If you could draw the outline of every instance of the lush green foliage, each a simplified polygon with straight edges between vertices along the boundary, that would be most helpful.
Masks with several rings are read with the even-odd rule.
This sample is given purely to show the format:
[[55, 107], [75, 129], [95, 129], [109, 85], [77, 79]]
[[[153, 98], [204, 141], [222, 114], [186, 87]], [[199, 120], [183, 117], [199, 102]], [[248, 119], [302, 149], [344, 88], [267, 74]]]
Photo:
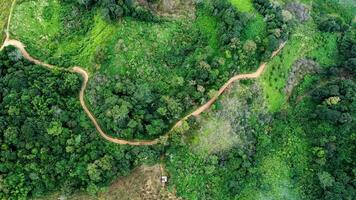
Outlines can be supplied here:
[[[198, 25], [183, 23], [178, 25], [179, 29], [175, 26], [170, 26], [165, 30], [155, 33], [151, 35], [147, 32], [142, 39], [137, 35], [133, 41], [120, 39], [116, 45], [116, 49], [125, 49], [123, 53], [119, 52], [113, 59], [106, 61], [112, 65], [123, 63], [119, 72], [120, 76], [109, 76], [96, 75], [91, 83], [88, 98], [95, 112], [107, 131], [120, 137], [129, 138], [151, 138], [156, 137], [168, 131], [171, 125], [192, 108], [202, 103], [232, 75], [257, 64], [261, 57], [261, 53], [264, 48], [262, 44], [250, 40], [243, 43], [239, 41], [244, 23], [239, 14], [228, 2], [214, 1], [212, 2], [198, 5]], [[218, 23], [217, 27], [213, 25], [200, 30], [203, 24], [211, 20]], [[147, 52], [149, 43], [158, 43], [152, 51]], [[138, 57], [146, 54], [149, 59], [143, 61]], [[133, 50], [141, 45], [138, 51]], [[100, 52], [108, 52], [100, 48]], [[140, 41], [137, 45], [133, 44], [136, 41]], [[141, 28], [146, 26], [139, 23]], [[163, 26], [159, 24], [153, 27]], [[216, 38], [216, 34], [222, 37]], [[133, 29], [129, 30], [134, 33]]]
[[74, 3], [75, 6], [84, 8], [87, 10], [99, 8], [100, 11], [102, 15], [106, 20], [111, 21], [119, 19], [125, 16], [131, 16], [136, 18], [140, 20], [149, 21], [154, 20], [155, 16], [149, 11], [142, 8], [136, 5], [134, 1], [130, 0], [126, 1], [119, 0], [121, 1], [109, 0], [80, 0], [76, 1], [70, 0], [60, 0], [61, 2], [68, 3]]
[[260, 88], [255, 84], [250, 85], [236, 84], [232, 91], [231, 91], [213, 106], [215, 111], [190, 124], [191, 127], [185, 126], [184, 130], [188, 129], [182, 139], [180, 134], [177, 135], [170, 141], [171, 145], [167, 152], [171, 156], [167, 156], [167, 167], [170, 173], [172, 182], [174, 183], [179, 195], [186, 199], [233, 199], [239, 195], [245, 186], [245, 180], [253, 173], [252, 168], [258, 136], [268, 133], [264, 125], [268, 124], [271, 118], [266, 112], [266, 108], [263, 104], [263, 97], [260, 93]]
[[[224, 116], [232, 116], [236, 111], [230, 110], [222, 116], [220, 110], [213, 110], [208, 116], [217, 114], [218, 118], [209, 117], [198, 120], [198, 125], [193, 125], [193, 129], [187, 131], [189, 137], [183, 140], [173, 140], [173, 144], [182, 143], [178, 147], [173, 145], [172, 155], [167, 157], [172, 178], [179, 195], [188, 199], [303, 199], [353, 199], [356, 192], [355, 177], [355, 124], [355, 104], [356, 100], [355, 83], [355, 29], [347, 25], [343, 28], [336, 30], [340, 33], [327, 33], [319, 29], [322, 22], [317, 20], [301, 23], [297, 23], [287, 44], [281, 55], [273, 59], [262, 79], [262, 83], [270, 110], [274, 112], [272, 122], [261, 126], [253, 137], [244, 142], [250, 141], [254, 149], [252, 157], [242, 155], [242, 160], [251, 159], [245, 174], [243, 165], [234, 163], [235, 169], [228, 168], [230, 161], [220, 162], [233, 152], [246, 150], [245, 146], [240, 144], [233, 146], [229, 145], [241, 132], [231, 133], [231, 126], [225, 121]], [[284, 90], [286, 82], [293, 65], [301, 58], [308, 58], [321, 65], [322, 72], [316, 75], [306, 75], [294, 92], [288, 100]], [[237, 187], [227, 189], [225, 185], [238, 180]], [[243, 112], [249, 112], [251, 107], [240, 108], [238, 102], [234, 108], [239, 108]], [[319, 7], [326, 7], [326, 3], [321, 2], [316, 7], [315, 12], [320, 12]], [[244, 117], [239, 117], [239, 127], [243, 127]], [[227, 96], [222, 98], [232, 98], [228, 101], [237, 101], [235, 97]], [[235, 156], [234, 161], [240, 162], [241, 157]], [[220, 108], [222, 103], [218, 102], [215, 107]], [[230, 133], [230, 140], [224, 140]], [[338, 6], [337, 12], [344, 11]], [[240, 95], [239, 100], [244, 99]]]
[[[84, 66], [94, 73], [86, 98], [91, 108], [106, 131], [115, 136], [126, 138], [152, 138], [163, 134], [168, 131], [172, 124], [193, 108], [207, 100], [211, 94], [229, 78], [233, 75], [245, 71], [253, 71], [263, 58], [269, 56], [276, 46], [268, 45], [269, 40], [264, 33], [265, 26], [259, 27], [257, 32], [252, 35], [246, 36], [257, 28], [253, 23], [263, 24], [261, 15], [256, 21], [252, 18], [240, 13], [227, 1], [214, 0], [198, 3], [197, 8], [197, 20], [181, 19], [166, 21], [141, 21], [136, 18], [123, 18], [120, 22], [116, 21], [108, 22], [99, 10], [103, 10], [101, 2], [87, 1], [87, 5], [81, 6], [71, 1], [43, 0], [35, 0], [39, 2], [29, 1], [20, 2], [15, 8], [13, 34], [27, 44], [30, 53], [35, 56], [61, 66], [78, 65]], [[278, 24], [283, 24], [279, 18], [269, 20]], [[45, 11], [49, 6], [52, 10], [50, 17]], [[30, 15], [35, 15], [40, 21], [35, 19]], [[243, 31], [243, 27], [248, 27], [247, 31]], [[276, 40], [275, 45], [280, 43]]]
[[7, 48], [0, 55], [0, 141], [1, 145], [0, 172], [0, 199], [24, 199], [28, 196], [36, 196], [56, 190], [68, 192], [79, 189], [85, 189], [91, 193], [95, 193], [98, 189], [110, 183], [115, 177], [125, 175], [135, 166], [143, 161], [147, 162], [158, 157], [159, 147], [154, 149], [146, 148], [133, 148], [108, 143], [100, 138], [80, 106], [77, 97], [81, 81], [76, 75], [48, 70], [31, 64], [24, 60], [17, 50]]
[[[133, 167], [143, 163], [157, 162], [161, 154], [169, 173], [169, 189], [176, 189], [178, 195], [187, 199], [353, 199], [356, 195], [355, 151], [356, 87], [355, 81], [356, 55], [355, 6], [348, 1], [322, 0], [248, 0], [218, 0], [198, 1], [196, 7], [196, 19], [188, 18], [171, 19], [157, 16], [133, 1], [95, 0], [19, 0], [15, 8], [11, 30], [12, 37], [25, 43], [30, 54], [42, 60], [65, 67], [81, 65], [90, 72], [90, 80], [85, 99], [104, 130], [116, 137], [128, 139], [142, 139], [155, 138], [167, 132], [174, 123], [192, 109], [207, 101], [227, 79], [236, 74], [254, 71], [259, 63], [266, 60], [282, 41], [289, 40], [282, 53], [270, 61], [260, 81], [243, 81], [233, 87], [212, 107], [211, 111], [197, 118], [192, 117], [173, 133], [166, 146], [142, 147], [118, 146], [101, 139], [81, 108], [77, 99], [81, 80], [74, 74], [45, 70], [24, 60], [16, 49], [8, 48], [0, 54], [0, 199], [22, 199], [60, 190], [63, 194], [79, 189], [94, 194], [107, 186], [116, 177], [128, 174]], [[318, 66], [317, 74], [304, 73], [296, 79], [295, 66], [301, 60], [307, 60], [306, 64]], [[290, 78], [301, 82], [292, 86], [290, 93], [286, 92]]]

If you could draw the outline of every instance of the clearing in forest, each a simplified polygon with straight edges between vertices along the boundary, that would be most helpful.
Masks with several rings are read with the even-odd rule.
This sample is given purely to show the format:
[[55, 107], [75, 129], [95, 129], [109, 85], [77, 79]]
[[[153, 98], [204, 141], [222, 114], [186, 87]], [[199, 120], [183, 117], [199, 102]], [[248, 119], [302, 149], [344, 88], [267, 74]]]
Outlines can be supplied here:
[[84, 193], [78, 193], [67, 196], [59, 193], [52, 194], [43, 198], [39, 198], [36, 200], [48, 200], [64, 198], [74, 200], [93, 200], [97, 199], [116, 200], [118, 199], [123, 200], [140, 200], [144, 199], [153, 200], [164, 200], [168, 199], [175, 200], [181, 200], [181, 198], [176, 197], [174, 193], [169, 192], [166, 188], [164, 188], [160, 181], [160, 177], [163, 175], [158, 164], [153, 166], [143, 165], [138, 167], [131, 172], [129, 176], [121, 177], [115, 181], [108, 187], [107, 191], [100, 192], [95, 196]]

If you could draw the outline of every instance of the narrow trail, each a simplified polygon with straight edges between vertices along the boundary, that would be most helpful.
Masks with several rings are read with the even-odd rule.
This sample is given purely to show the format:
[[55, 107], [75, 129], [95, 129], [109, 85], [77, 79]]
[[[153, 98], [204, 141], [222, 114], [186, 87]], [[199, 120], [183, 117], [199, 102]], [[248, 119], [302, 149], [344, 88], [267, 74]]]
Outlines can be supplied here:
[[[118, 144], [123, 145], [143, 146], [144, 145], [153, 145], [157, 144], [165, 138], [167, 138], [169, 133], [174, 129], [179, 126], [187, 119], [191, 116], [197, 116], [208, 109], [220, 96], [231, 84], [237, 81], [245, 79], [255, 79], [261, 76], [263, 72], [267, 66], [266, 62], [260, 65], [256, 72], [247, 74], [243, 74], [237, 75], [228, 80], [219, 90], [208, 102], [201, 106], [191, 113], [184, 117], [176, 123], [170, 131], [163, 136], [152, 140], [125, 140], [111, 137], [103, 131], [97, 120], [85, 103], [85, 91], [87, 87], [89, 79], [89, 73], [84, 69], [78, 66], [73, 67], [68, 69], [59, 67], [46, 63], [34, 58], [26, 51], [25, 46], [22, 42], [10, 38], [10, 26], [11, 18], [13, 10], [16, 0], [14, 0], [11, 8], [7, 26], [6, 34], [6, 38], [3, 44], [0, 49], [0, 51], [9, 46], [14, 46], [20, 51], [24, 58], [31, 62], [35, 64], [51, 70], [53, 69], [75, 73], [79, 74], [83, 79], [83, 81], [79, 95], [80, 104], [85, 112], [92, 122], [96, 129], [102, 137], [108, 141]], [[285, 46], [286, 42], [283, 42], [277, 50], [273, 52], [271, 58], [277, 55]]]
[[[240, 80], [249, 79], [256, 79], [260, 77], [264, 71], [267, 66], [267, 62], [263, 62], [259, 67], [256, 72], [248, 74], [241, 74], [234, 76], [226, 82], [210, 100], [203, 105], [198, 108], [194, 111], [183, 118], [174, 125], [173, 128], [175, 128], [179, 126], [186, 120], [190, 117], [193, 116], [198, 116], [203, 112], [210, 108], [213, 103], [223, 94], [225, 90], [235, 82]], [[271, 58], [275, 57], [284, 47], [286, 44], [286, 42], [283, 42], [279, 47], [277, 50], [272, 53]]]
[[5, 33], [6, 35], [5, 40], [1, 47], [0, 46], [0, 51], [2, 51], [5, 46], [5, 42], [10, 39], [10, 26], [13, 10], [14, 9], [16, 2], [16, 0], [13, 0], [11, 6], [9, 14], [7, 21]]

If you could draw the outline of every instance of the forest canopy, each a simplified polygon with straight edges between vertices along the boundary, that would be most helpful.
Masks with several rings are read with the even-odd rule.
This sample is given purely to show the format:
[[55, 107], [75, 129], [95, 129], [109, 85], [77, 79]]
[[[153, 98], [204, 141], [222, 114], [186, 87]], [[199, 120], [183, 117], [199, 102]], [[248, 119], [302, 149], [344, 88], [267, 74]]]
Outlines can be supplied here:
[[[352, 200], [356, 195], [356, 122], [356, 82], [356, 6], [348, 1], [323, 0], [301, 1], [277, 0], [210, 0], [198, 1], [158, 0], [17, 0], [13, 6], [9, 30], [10, 37], [0, 55], [0, 199], [25, 199], [43, 197], [56, 192], [63, 198], [82, 191], [97, 199], [118, 178], [120, 184], [124, 176], [132, 176], [131, 172], [138, 166], [157, 165], [161, 175], [168, 175], [168, 181], [159, 191], [169, 191], [181, 199], [240, 199], [244, 200], [267, 199], [339, 199]], [[240, 80], [228, 86], [224, 93], [211, 106], [198, 116], [192, 116], [173, 127], [182, 118], [209, 101], [230, 78], [237, 75], [245, 75], [246, 80]], [[116, 139], [123, 141], [160, 141], [156, 145], [135, 146], [113, 143]], [[88, 74], [88, 86], [83, 90], [84, 77], [72, 72], [75, 66]], [[27, 60], [18, 44], [23, 44], [29, 55], [38, 60], [37, 65]], [[151, 194], [150, 184], [143, 183], [140, 193]], [[85, 113], [79, 97], [80, 91], [84, 93], [84, 103], [90, 110]], [[57, 66], [52, 68], [43, 68], [42, 62]], [[1, 14], [0, 25], [6, 24], [7, 19]], [[280, 47], [281, 51], [271, 58], [272, 53]], [[92, 117], [99, 123], [94, 126]]]

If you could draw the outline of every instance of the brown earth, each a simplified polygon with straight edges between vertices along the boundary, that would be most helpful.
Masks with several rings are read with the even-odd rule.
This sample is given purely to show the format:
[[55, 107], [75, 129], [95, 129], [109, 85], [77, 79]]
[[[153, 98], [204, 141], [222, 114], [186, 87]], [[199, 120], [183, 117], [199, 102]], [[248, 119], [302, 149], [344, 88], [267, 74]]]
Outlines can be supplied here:
[[134, 170], [128, 176], [122, 177], [113, 183], [111, 185], [106, 192], [101, 192], [96, 196], [91, 196], [83, 192], [72, 195], [62, 195], [58, 193], [39, 199], [40, 200], [58, 199], [79, 200], [94, 200], [98, 199], [107, 200], [181, 200], [181, 198], [176, 197], [175, 193], [170, 192], [161, 184], [160, 179], [162, 172], [159, 164], [151, 166], [144, 165], [139, 167]]
[[158, 0], [155, 2], [148, 2], [148, 0], [137, 0], [138, 5], [142, 6], [151, 11], [157, 15], [170, 18], [195, 18], [195, 2], [192, 0]]

